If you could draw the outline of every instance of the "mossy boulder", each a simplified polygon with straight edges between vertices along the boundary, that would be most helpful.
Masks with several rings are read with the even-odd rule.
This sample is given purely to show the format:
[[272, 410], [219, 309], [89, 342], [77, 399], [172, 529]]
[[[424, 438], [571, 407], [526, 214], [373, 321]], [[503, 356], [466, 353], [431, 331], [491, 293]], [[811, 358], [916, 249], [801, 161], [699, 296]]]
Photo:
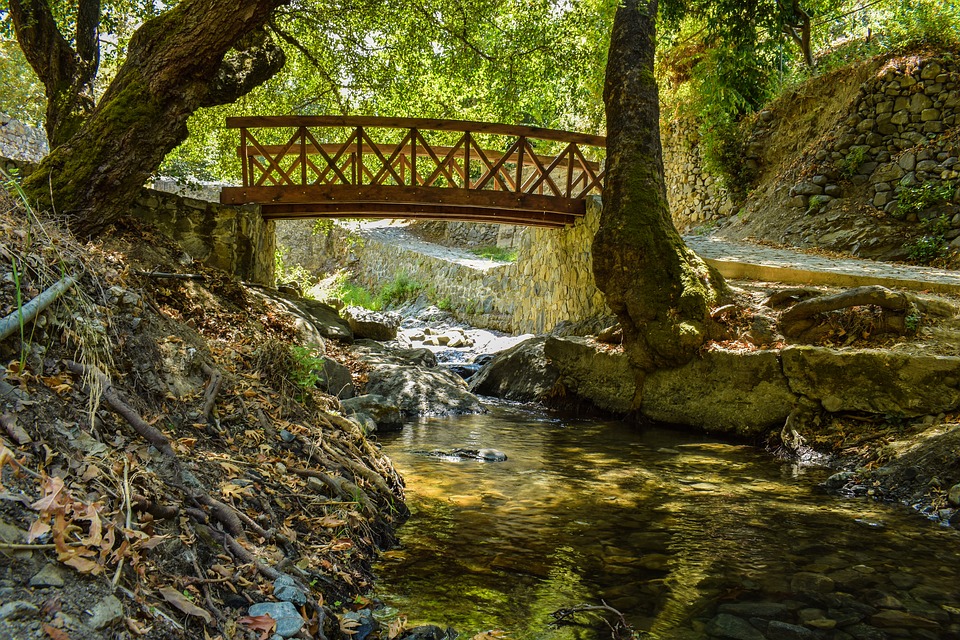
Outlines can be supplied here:
[[829, 348], [809, 346], [791, 346], [782, 351], [783, 368], [793, 392], [819, 402], [827, 412], [857, 411], [886, 415], [913, 417], [950, 411], [960, 406], [960, 357], [912, 355], [882, 350], [843, 351]]
[[682, 367], [655, 371], [645, 377], [641, 413], [646, 417], [659, 421], [694, 426], [708, 431], [750, 436], [765, 434], [771, 427], [782, 427], [797, 399], [783, 373], [777, 351], [734, 352], [724, 351], [706, 351], [701, 357]]

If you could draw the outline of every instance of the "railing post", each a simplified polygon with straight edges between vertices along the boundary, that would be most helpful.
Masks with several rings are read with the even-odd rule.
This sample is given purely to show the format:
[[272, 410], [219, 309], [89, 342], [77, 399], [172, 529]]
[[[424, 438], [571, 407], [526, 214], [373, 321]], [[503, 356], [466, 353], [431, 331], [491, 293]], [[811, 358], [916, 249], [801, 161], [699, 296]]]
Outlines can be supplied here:
[[242, 168], [242, 182], [243, 186], [247, 187], [251, 186], [248, 168], [247, 149], [247, 129], [244, 127], [240, 127], [240, 148], [239, 152]]
[[417, 158], [416, 140], [419, 133], [417, 128], [411, 128], [411, 186], [418, 187]]
[[300, 141], [300, 152], [301, 174], [301, 186], [307, 186], [307, 165], [306, 142], [306, 127], [299, 127]]
[[522, 175], [524, 150], [526, 146], [526, 136], [520, 136], [518, 146], [518, 154], [516, 180], [516, 192], [521, 194], [522, 188]]
[[362, 140], [364, 131], [362, 126], [358, 126], [356, 130], [356, 163], [357, 179], [354, 183], [358, 186], [362, 184], [363, 180], [363, 171], [364, 167], [363, 163]]
[[464, 158], [464, 188], [469, 190], [471, 187], [470, 156], [471, 135], [469, 131], [466, 131], [464, 137], [465, 141]]

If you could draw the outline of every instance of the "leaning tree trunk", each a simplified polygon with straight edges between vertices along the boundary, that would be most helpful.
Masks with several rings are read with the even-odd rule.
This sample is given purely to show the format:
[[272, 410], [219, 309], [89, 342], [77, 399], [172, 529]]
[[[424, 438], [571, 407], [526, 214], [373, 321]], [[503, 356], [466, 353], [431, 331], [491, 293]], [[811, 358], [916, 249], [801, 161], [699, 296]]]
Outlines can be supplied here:
[[23, 184], [28, 194], [67, 217], [73, 230], [80, 235], [93, 235], [125, 212], [147, 179], [156, 171], [165, 156], [187, 137], [187, 120], [198, 108], [233, 102], [276, 73], [284, 63], [283, 51], [272, 42], [263, 27], [273, 11], [287, 0], [184, 0], [175, 7], [143, 24], [130, 40], [126, 60], [89, 118], [75, 135], [53, 150]]
[[[638, 6], [638, 0], [626, 0], [616, 12], [606, 71], [604, 94], [608, 134], [606, 176], [600, 227], [593, 244], [593, 265], [596, 282], [622, 324], [625, 348], [641, 383], [646, 372], [680, 365], [690, 360], [706, 340], [710, 323], [710, 307], [726, 288], [722, 278], [686, 247], [671, 220], [664, 179], [659, 124], [658, 92], [654, 73], [656, 0]], [[634, 403], [639, 406], [642, 383]]]

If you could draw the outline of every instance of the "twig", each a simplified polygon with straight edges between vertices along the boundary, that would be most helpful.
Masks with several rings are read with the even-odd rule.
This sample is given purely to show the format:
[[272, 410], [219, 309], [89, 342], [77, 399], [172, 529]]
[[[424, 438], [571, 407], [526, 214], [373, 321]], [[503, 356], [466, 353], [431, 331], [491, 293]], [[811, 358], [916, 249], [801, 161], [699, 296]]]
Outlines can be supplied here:
[[[16, 543], [8, 543], [0, 542], [0, 549], [17, 550], [42, 550], [57, 549], [57, 544], [38, 544]], [[84, 546], [83, 544], [78, 542], [73, 543], [67, 543], [67, 546], [74, 547]]]
[[167, 437], [159, 430], [149, 424], [135, 411], [128, 405], [122, 401], [106, 375], [95, 366], [91, 365], [84, 365], [71, 361], [66, 361], [67, 368], [73, 373], [81, 376], [91, 373], [98, 381], [102, 387], [102, 395], [112, 409], [124, 418], [133, 427], [135, 431], [166, 456], [176, 459], [177, 457]]
[[555, 611], [550, 614], [554, 620], [551, 624], [555, 626], [565, 622], [567, 618], [571, 617], [578, 613], [589, 613], [598, 614], [601, 612], [611, 613], [618, 618], [613, 625], [605, 618], [600, 616], [604, 623], [610, 628], [612, 637], [616, 640], [623, 638], [631, 638], [635, 636], [634, 631], [625, 618], [623, 613], [601, 601], [602, 605], [594, 605], [582, 604], [567, 608], [562, 608]]
[[223, 376], [220, 371], [209, 365], [203, 364], [201, 368], [204, 373], [209, 376], [210, 380], [204, 393], [204, 401], [202, 409], [202, 414], [206, 419], [208, 423], [214, 422], [213, 415], [217, 395], [222, 384]]
[[0, 320], [0, 340], [4, 340], [15, 332], [23, 325], [32, 321], [71, 287], [75, 284], [75, 279], [70, 276], [66, 276], [23, 306]]
[[169, 279], [206, 281], [206, 276], [199, 274], [186, 274], [163, 272], [155, 272], [135, 271], [136, 274], [141, 276], [159, 279]]

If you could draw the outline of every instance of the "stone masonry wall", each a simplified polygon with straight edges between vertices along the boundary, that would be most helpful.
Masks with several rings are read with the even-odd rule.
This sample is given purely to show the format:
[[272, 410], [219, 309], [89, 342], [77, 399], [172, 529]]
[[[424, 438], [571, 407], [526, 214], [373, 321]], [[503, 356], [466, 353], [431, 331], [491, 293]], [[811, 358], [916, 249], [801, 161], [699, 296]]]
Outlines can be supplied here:
[[281, 222], [278, 226], [279, 244], [288, 250], [287, 259], [313, 270], [334, 265], [348, 267], [364, 286], [376, 290], [402, 274], [423, 285], [432, 302], [447, 301], [458, 317], [476, 326], [516, 333], [546, 333], [563, 326], [582, 325], [611, 314], [593, 280], [590, 247], [599, 224], [600, 198], [588, 198], [587, 215], [569, 229], [528, 229], [519, 235], [518, 261], [480, 269], [468, 260], [456, 262], [414, 250], [401, 242], [392, 241], [374, 231], [361, 231], [359, 243], [346, 229], [336, 226], [331, 234], [310, 235], [310, 221]]
[[719, 180], [705, 171], [697, 124], [686, 120], [674, 120], [669, 122], [661, 121], [661, 140], [663, 151], [664, 174], [673, 221], [678, 230], [683, 232], [733, 213], [733, 204], [720, 184]]
[[[823, 210], [836, 199], [846, 197], [848, 189], [855, 197], [866, 187], [866, 197], [875, 209], [910, 222], [921, 222], [941, 216], [945, 212], [935, 207], [919, 212], [898, 210], [898, 202], [915, 195], [922, 184], [932, 190], [955, 188], [960, 168], [960, 64], [953, 54], [926, 58], [912, 56], [893, 59], [873, 78], [862, 85], [857, 99], [841, 130], [815, 152], [811, 175], [790, 190], [790, 205], [812, 211]], [[949, 221], [951, 229], [945, 233], [948, 240], [960, 239], [960, 215], [953, 212]], [[960, 202], [960, 190], [941, 200]]]
[[45, 134], [42, 130], [23, 123], [7, 115], [0, 113], [0, 157], [27, 162], [39, 162], [48, 152], [48, 145]]
[[274, 282], [274, 260], [276, 245], [273, 222], [263, 220], [258, 206], [232, 206], [184, 197], [151, 189], [144, 189], [134, 205], [133, 215], [158, 227], [161, 231], [175, 239], [190, 257], [247, 281], [272, 286]]

